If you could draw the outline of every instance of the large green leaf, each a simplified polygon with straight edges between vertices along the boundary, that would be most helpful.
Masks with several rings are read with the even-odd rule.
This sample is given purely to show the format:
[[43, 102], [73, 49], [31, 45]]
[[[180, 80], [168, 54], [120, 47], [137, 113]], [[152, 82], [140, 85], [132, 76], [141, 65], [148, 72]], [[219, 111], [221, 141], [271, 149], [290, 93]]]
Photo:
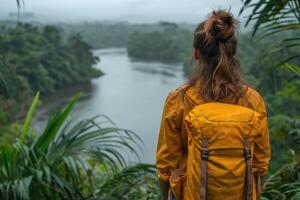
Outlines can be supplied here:
[[248, 18], [246, 22], [246, 26], [247, 24], [248, 26], [251, 21], [255, 21], [255, 23], [253, 29], [253, 35], [255, 35], [258, 30], [263, 26], [268, 25], [270, 26], [269, 22], [275, 22], [274, 24], [275, 26], [278, 21], [281, 25], [280, 21], [286, 18], [287, 19], [293, 19], [294, 21], [295, 22], [299, 24], [300, 20], [299, 17], [299, 13], [300, 9], [298, 0], [285, 0], [281, 1], [275, 0], [267, 0], [269, 1], [263, 0], [256, 1], [252, 0], [248, 0], [246, 1], [241, 1], [243, 2], [243, 6], [240, 11], [240, 15], [241, 14], [247, 9], [251, 9], [251, 13]]
[[26, 135], [28, 131], [30, 128], [31, 123], [32, 119], [33, 116], [37, 105], [39, 100], [39, 96], [40, 92], [37, 92], [33, 100], [29, 110], [25, 119], [25, 120], [22, 130], [20, 137], [21, 141], [24, 142], [26, 141]]
[[292, 72], [293, 72], [297, 75], [300, 76], [300, 66], [295, 65], [287, 63], [286, 63], [281, 66], [286, 69], [287, 69]]
[[33, 145], [33, 148], [39, 149], [44, 152], [47, 150], [49, 144], [53, 141], [62, 125], [66, 122], [66, 120], [76, 103], [79, 99], [81, 95], [79, 93], [77, 96], [73, 98], [73, 99], [62, 112], [59, 113], [50, 118], [45, 129], [41, 135], [39, 136], [38, 137]]

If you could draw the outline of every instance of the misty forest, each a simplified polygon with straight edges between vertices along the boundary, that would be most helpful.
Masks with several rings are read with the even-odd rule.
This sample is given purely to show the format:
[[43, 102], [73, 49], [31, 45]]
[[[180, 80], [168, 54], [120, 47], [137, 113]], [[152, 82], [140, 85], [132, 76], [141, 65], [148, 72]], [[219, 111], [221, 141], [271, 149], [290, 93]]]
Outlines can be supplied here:
[[[16, 1], [19, 12], [16, 20], [0, 20], [0, 199], [97, 199], [110, 200], [129, 199], [160, 200], [160, 196], [155, 165], [155, 150], [163, 103], [168, 92], [185, 82], [192, 72], [194, 65], [192, 58], [193, 34], [196, 24], [162, 21], [155, 23], [140, 23], [95, 21], [76, 23], [59, 22], [50, 24], [31, 22], [22, 19], [22, 2]], [[300, 200], [300, 2], [296, 0], [277, 1], [273, 0], [243, 0], [240, 14], [248, 13], [245, 23], [241, 23], [238, 35], [238, 53], [243, 79], [261, 93], [266, 103], [272, 151], [272, 157], [269, 171], [264, 183], [263, 200]]]

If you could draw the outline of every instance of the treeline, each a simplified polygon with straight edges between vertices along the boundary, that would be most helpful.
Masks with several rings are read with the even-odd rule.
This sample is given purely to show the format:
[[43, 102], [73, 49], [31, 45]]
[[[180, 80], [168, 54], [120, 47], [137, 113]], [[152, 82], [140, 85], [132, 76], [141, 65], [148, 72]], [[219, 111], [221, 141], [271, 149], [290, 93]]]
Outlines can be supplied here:
[[184, 23], [180, 24], [176, 24], [167, 22], [162, 22], [150, 24], [133, 24], [126, 22], [118, 22], [110, 21], [106, 22], [104, 21], [95, 22], [75, 23], [74, 24], [66, 23], [58, 24], [64, 31], [66, 37], [75, 33], [82, 35], [83, 40], [90, 44], [94, 49], [106, 48], [121, 47], [126, 48], [128, 44], [131, 35], [137, 31], [140, 32], [147, 33], [155, 31], [163, 31], [166, 27], [170, 27], [177, 26], [185, 30], [190, 30], [195, 26], [193, 25]]
[[[162, 30], [158, 31], [147, 32], [137, 31], [130, 36], [127, 48], [129, 56], [133, 58], [140, 59], [157, 60], [165, 62], [184, 62], [187, 66], [191, 64], [192, 56], [193, 37], [193, 33], [190, 26], [186, 27], [179, 25], [166, 24]], [[184, 70], [185, 74], [189, 74], [191, 69], [187, 67]]]
[[[283, 38], [294, 36], [299, 37], [299, 32], [295, 31], [290, 33], [281, 33], [276, 35], [272, 35], [261, 40], [254, 40], [250, 33], [240, 33], [238, 37], [239, 44], [238, 49], [242, 74], [243, 78], [252, 86], [256, 88], [264, 97], [267, 106], [273, 154], [272, 164], [271, 171], [274, 171], [284, 164], [290, 162], [293, 156], [289, 150], [292, 149], [295, 154], [300, 153], [300, 95], [300, 81], [295, 74], [283, 69], [279, 66], [285, 58], [292, 57], [300, 54], [300, 50], [296, 48], [273, 51], [279, 48], [280, 44], [274, 43], [274, 41], [279, 41]], [[172, 29], [166, 29], [163, 31], [156, 31], [145, 33], [141, 32], [137, 32], [131, 35], [128, 45], [128, 52], [131, 57], [141, 59], [151, 59], [171, 62], [175, 61], [184, 63], [184, 71], [187, 77], [192, 73], [193, 69], [191, 49], [192, 50], [193, 32], [175, 27]], [[296, 58], [290, 61], [294, 64], [300, 65], [300, 59]]]
[[139, 31], [135, 32], [130, 36], [128, 46], [128, 53], [130, 57], [141, 59], [156, 60], [172, 62], [179, 62], [185, 59], [186, 55], [191, 53], [192, 40], [193, 36], [192, 32], [175, 27], [168, 27], [163, 30], [145, 33]]
[[92, 67], [99, 59], [92, 54], [92, 47], [81, 39], [81, 35], [70, 35], [65, 41], [63, 38], [62, 30], [54, 26], [49, 26], [39, 27], [28, 24], [19, 24], [14, 27], [1, 27], [0, 32], [0, 111], [0, 126], [14, 120], [25, 111], [28, 97], [37, 91], [44, 93], [50, 93], [63, 86], [88, 80], [92, 77], [100, 76], [102, 72]]

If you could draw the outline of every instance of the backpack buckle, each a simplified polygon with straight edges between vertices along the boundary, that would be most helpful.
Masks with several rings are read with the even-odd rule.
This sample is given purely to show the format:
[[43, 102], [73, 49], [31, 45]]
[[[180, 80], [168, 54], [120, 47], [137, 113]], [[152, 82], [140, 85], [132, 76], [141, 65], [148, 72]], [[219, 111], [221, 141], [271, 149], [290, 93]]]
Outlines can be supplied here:
[[207, 149], [202, 149], [201, 152], [201, 160], [206, 160], [207, 161], [209, 157], [209, 150]]
[[244, 148], [244, 152], [246, 160], [250, 160], [251, 158], [251, 150], [248, 148]]

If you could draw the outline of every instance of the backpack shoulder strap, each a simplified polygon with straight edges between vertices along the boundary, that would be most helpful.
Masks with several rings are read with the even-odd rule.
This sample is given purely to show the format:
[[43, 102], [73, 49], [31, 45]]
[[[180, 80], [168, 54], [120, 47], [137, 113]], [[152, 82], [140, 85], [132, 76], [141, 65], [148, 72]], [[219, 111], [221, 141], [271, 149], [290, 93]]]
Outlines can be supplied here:
[[244, 141], [244, 152], [246, 163], [246, 177], [245, 194], [245, 200], [252, 200], [253, 198], [253, 189], [252, 173], [251, 156], [251, 150], [250, 150], [248, 138], [245, 138]]
[[208, 140], [209, 139], [205, 138], [201, 140], [201, 172], [200, 189], [200, 199], [203, 200], [207, 200], [207, 162], [209, 158]]

